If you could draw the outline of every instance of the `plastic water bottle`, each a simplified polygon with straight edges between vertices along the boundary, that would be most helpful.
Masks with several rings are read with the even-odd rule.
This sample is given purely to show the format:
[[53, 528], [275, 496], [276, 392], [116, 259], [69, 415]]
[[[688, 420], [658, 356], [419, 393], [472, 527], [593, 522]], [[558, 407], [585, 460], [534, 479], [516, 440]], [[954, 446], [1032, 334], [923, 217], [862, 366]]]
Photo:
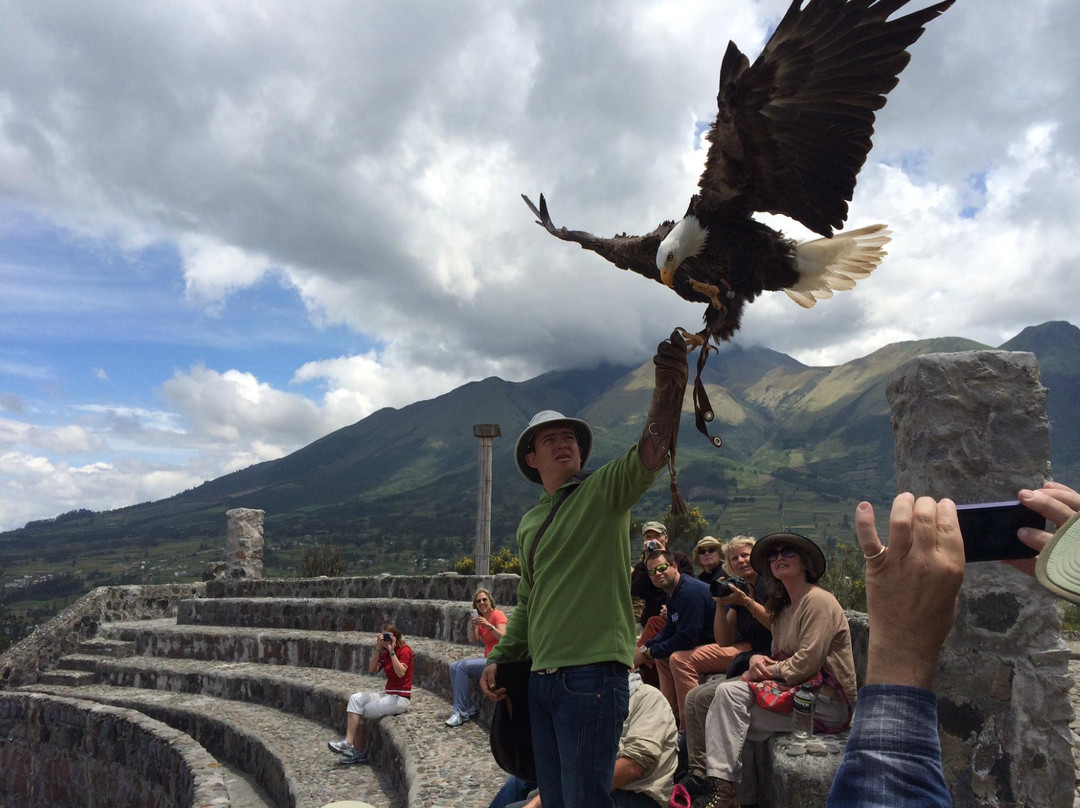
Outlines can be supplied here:
[[800, 740], [806, 740], [812, 736], [814, 719], [816, 695], [810, 687], [804, 684], [799, 689], [795, 695], [792, 714], [793, 718], [793, 732], [795, 737]]

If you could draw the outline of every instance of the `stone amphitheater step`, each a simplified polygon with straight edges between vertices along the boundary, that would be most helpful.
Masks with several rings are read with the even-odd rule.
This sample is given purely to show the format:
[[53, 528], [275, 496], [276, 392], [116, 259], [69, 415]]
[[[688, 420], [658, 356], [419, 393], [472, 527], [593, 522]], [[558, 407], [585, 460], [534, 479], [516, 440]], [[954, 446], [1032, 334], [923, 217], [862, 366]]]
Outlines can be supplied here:
[[35, 684], [20, 689], [64, 695], [135, 710], [189, 735], [211, 754], [244, 772], [252, 773], [273, 806], [295, 806], [299, 808], [319, 808], [330, 801], [354, 798], [359, 794], [377, 808], [396, 808], [404, 804], [392, 780], [373, 767], [363, 766], [337, 767], [334, 758], [324, 747], [328, 733], [321, 725], [275, 709], [198, 695], [95, 685], [75, 689]]
[[84, 671], [93, 672], [96, 664], [104, 659], [112, 658], [93, 654], [88, 654], [79, 653], [68, 655], [60, 658], [57, 663], [57, 669], [73, 671]]
[[[340, 735], [343, 723], [330, 727], [302, 716], [259, 704], [201, 694], [95, 684], [76, 689], [38, 684], [24, 689], [61, 694], [134, 709], [191, 735], [215, 756], [256, 775], [259, 784], [278, 805], [317, 808], [335, 800], [362, 799], [379, 808], [434, 808], [438, 806], [467, 808], [488, 803], [504, 778], [487, 755], [477, 753], [486, 749], [486, 736], [478, 726], [433, 732], [433, 721], [447, 708], [446, 702], [421, 689], [414, 689], [413, 707], [403, 715], [386, 717], [376, 724], [370, 736], [374, 766], [340, 766], [324, 744]], [[184, 660], [157, 660], [172, 667], [175, 674], [186, 664], [194, 677], [200, 667], [207, 682], [207, 668], [221, 668], [222, 680], [248, 673], [255, 677], [268, 665], [216, 665]], [[333, 681], [344, 674], [352, 683], [347, 687], [336, 686], [342, 712], [347, 692], [363, 683], [354, 673], [282, 668], [274, 673], [310, 674], [322, 680], [322, 689], [334, 688]]]
[[57, 687], [54, 692], [0, 691], [0, 733], [4, 768], [0, 770], [0, 804], [5, 806], [42, 805], [197, 805], [206, 808], [248, 808], [232, 801], [219, 761], [189, 735], [139, 711], [75, 697], [80, 691]]
[[[370, 632], [309, 631], [275, 628], [239, 628], [235, 627], [178, 625], [173, 619], [105, 623], [99, 627], [99, 637], [132, 643], [140, 659], [148, 656], [224, 662], [261, 662], [268, 670], [282, 670], [290, 667], [327, 669], [338, 672], [365, 673], [374, 647]], [[414, 652], [414, 684], [438, 695], [449, 702], [452, 698], [449, 671], [450, 662], [480, 655], [480, 647], [406, 635], [406, 640]], [[480, 708], [480, 720], [487, 725], [493, 710], [491, 702], [480, 696], [474, 685], [474, 703]], [[117, 662], [100, 660], [98, 669]], [[453, 709], [448, 705], [445, 719]]]
[[[188, 625], [273, 628], [324, 631], [368, 631], [374, 633], [383, 622], [392, 622], [407, 636], [417, 636], [468, 644], [468, 625], [471, 606], [468, 601], [361, 598], [220, 597], [181, 600], [178, 604], [177, 624]], [[513, 609], [502, 609], [509, 616]]]
[[96, 674], [92, 671], [65, 669], [52, 669], [42, 673], [40, 680], [43, 684], [77, 687], [88, 685], [96, 682]]
[[137, 651], [133, 642], [95, 637], [81, 641], [78, 647], [79, 654], [112, 657], [123, 657], [132, 655]]

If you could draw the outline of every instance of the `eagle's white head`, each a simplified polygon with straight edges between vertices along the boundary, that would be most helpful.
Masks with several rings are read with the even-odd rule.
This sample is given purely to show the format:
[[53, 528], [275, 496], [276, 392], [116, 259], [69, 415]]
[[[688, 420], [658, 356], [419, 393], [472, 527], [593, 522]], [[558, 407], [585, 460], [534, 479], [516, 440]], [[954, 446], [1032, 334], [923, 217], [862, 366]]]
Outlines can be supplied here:
[[662, 282], [672, 289], [674, 276], [680, 264], [687, 258], [699, 255], [706, 245], [709, 231], [701, 226], [696, 216], [688, 214], [672, 229], [659, 245], [656, 260], [656, 264], [660, 272]]

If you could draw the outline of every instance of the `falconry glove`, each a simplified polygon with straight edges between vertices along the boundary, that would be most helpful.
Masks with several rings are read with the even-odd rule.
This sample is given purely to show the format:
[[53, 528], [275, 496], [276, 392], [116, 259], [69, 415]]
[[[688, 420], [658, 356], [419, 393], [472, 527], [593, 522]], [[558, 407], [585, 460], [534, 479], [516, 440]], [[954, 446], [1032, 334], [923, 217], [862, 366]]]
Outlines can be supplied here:
[[681, 413], [688, 376], [686, 344], [682, 334], [676, 329], [668, 339], [660, 343], [654, 358], [654, 389], [651, 403], [639, 443], [639, 456], [644, 467], [651, 470], [658, 469], [666, 458], [669, 468], [673, 513], [682, 514], [686, 512], [686, 506], [676, 484], [675, 454]]

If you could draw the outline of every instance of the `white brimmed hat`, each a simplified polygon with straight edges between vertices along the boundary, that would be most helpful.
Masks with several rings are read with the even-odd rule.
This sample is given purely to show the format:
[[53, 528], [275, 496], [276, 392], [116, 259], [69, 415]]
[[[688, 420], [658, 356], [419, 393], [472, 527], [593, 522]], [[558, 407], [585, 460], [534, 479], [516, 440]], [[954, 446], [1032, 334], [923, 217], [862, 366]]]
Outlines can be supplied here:
[[535, 414], [526, 428], [518, 438], [515, 449], [516, 466], [526, 479], [537, 484], [543, 484], [538, 471], [525, 463], [525, 455], [533, 451], [532, 439], [538, 429], [558, 423], [566, 423], [575, 429], [580, 450], [582, 467], [584, 467], [590, 453], [593, 439], [591, 428], [584, 420], [567, 417], [556, 411], [546, 410]]
[[1039, 554], [1036, 564], [1036, 577], [1041, 585], [1055, 595], [1071, 602], [1080, 604], [1080, 520], [1080, 512], [1060, 527], [1046, 546]]

